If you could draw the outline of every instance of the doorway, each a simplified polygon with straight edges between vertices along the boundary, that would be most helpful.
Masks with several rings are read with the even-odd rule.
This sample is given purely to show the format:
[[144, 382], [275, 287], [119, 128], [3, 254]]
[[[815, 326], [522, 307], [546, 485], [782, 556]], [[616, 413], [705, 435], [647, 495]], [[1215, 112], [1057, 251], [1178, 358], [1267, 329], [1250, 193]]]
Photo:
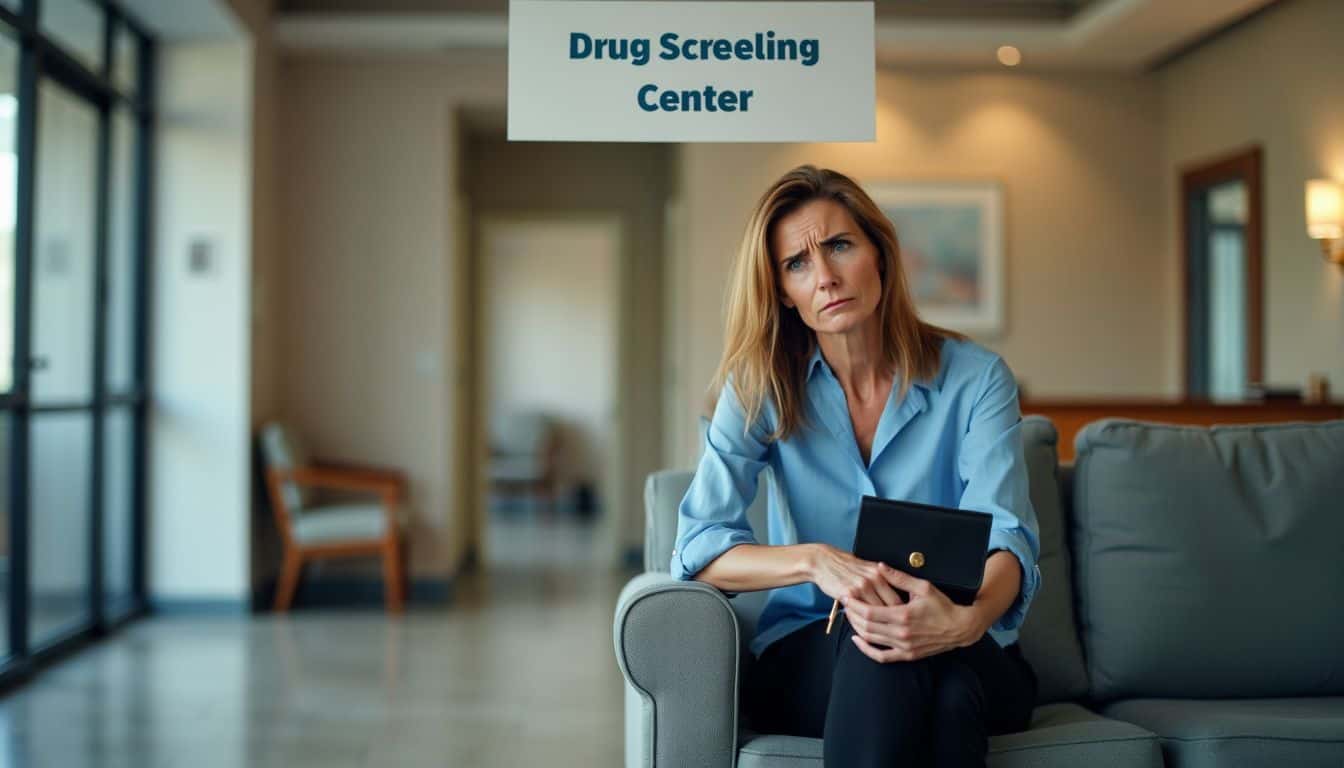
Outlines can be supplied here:
[[[572, 573], [610, 571], [612, 566], [635, 567], [642, 563], [644, 534], [643, 487], [648, 474], [664, 466], [664, 391], [667, 367], [663, 327], [667, 212], [673, 186], [673, 147], [665, 145], [617, 143], [508, 142], [503, 111], [463, 109], [457, 112], [458, 195], [454, 205], [463, 259], [456, 268], [460, 340], [456, 364], [463, 374], [457, 405], [458, 440], [466, 460], [455, 468], [463, 517], [463, 570], [490, 563], [488, 517], [493, 485], [489, 476], [491, 413], [484, 410], [494, 397], [484, 370], [492, 353], [485, 347], [492, 331], [482, 286], [486, 273], [485, 230], [504, 222], [542, 229], [507, 236], [517, 244], [532, 242], [536, 257], [522, 260], [533, 265], [551, 260], [549, 239], [573, 241], [572, 248], [610, 250], [614, 266], [606, 269], [584, 260], [587, 282], [578, 275], [552, 275], [547, 284], [574, 283], [552, 316], [562, 325], [595, 324], [606, 316], [605, 331], [591, 330], [614, 355], [605, 420], [608, 435], [602, 443], [604, 471], [588, 482], [576, 476], [559, 483], [559, 495], [549, 514], [562, 515], [581, 509], [592, 509], [591, 555], [582, 568], [562, 567]], [[562, 354], [537, 376], [543, 385], [559, 376], [569, 364]], [[562, 458], [556, 468], [593, 466], [593, 460], [578, 453]], [[608, 310], [590, 306], [589, 296], [595, 287], [610, 298]], [[527, 519], [527, 499], [505, 499], [521, 519]], [[546, 503], [531, 503], [531, 519], [540, 521], [548, 512]], [[582, 408], [597, 414], [590, 397]], [[522, 496], [527, 488], [500, 490]], [[533, 266], [545, 274], [554, 267]]]
[[612, 493], [621, 470], [616, 424], [618, 299], [622, 229], [617, 215], [560, 215], [544, 214], [483, 215], [479, 221], [479, 288], [483, 385], [478, 409], [486, 426], [486, 520], [482, 558], [490, 569], [573, 568], [611, 562], [598, 543], [610, 540]]
[[1252, 397], [1263, 387], [1262, 278], [1262, 218], [1261, 185], [1262, 149], [1255, 147], [1186, 169], [1181, 176], [1181, 214], [1184, 263], [1185, 391], [1187, 398], [1236, 401]]

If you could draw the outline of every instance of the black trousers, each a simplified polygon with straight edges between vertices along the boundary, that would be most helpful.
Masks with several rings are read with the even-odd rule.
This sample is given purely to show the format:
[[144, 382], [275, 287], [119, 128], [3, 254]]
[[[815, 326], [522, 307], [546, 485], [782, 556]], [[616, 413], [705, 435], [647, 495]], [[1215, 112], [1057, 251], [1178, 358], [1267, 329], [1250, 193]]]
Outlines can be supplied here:
[[824, 739], [824, 765], [835, 768], [934, 766], [985, 766], [989, 736], [1027, 729], [1036, 693], [1037, 679], [1016, 644], [1003, 649], [987, 634], [974, 644], [913, 662], [877, 663], [862, 653], [850, 638], [852, 631], [848, 621], [838, 620], [830, 635], [825, 635], [825, 619], [805, 626], [771, 644], [747, 671], [743, 705], [749, 726], [756, 732], [806, 736]]

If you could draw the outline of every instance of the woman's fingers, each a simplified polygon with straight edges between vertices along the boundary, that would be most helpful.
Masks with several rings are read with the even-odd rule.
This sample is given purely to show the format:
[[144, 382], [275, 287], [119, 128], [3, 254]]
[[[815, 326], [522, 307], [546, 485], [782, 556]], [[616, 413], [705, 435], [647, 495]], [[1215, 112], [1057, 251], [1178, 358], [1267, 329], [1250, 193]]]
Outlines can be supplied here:
[[861, 601], [873, 605], [885, 605], [886, 603], [878, 591], [878, 582], [883, 581], [875, 568], [870, 566], [857, 568], [849, 577], [853, 580], [850, 586], [844, 593], [844, 597], [851, 600]]
[[875, 584], [870, 582], [865, 585], [863, 596], [864, 601], [873, 606], [878, 606], [886, 604], [877, 589]]
[[892, 588], [884, 574], [884, 571], [893, 569], [883, 563], [878, 563], [878, 572], [874, 580], [875, 584], [875, 590], [882, 604], [890, 606], [903, 604], [904, 602], [896, 591]]
[[888, 663], [896, 661], [910, 661], [915, 659], [908, 651], [896, 647], [892, 647], [884, 650], [875, 647], [857, 633], [851, 636], [854, 643], [860, 651], [870, 658], [880, 663]]
[[877, 606], [857, 601], [846, 602], [846, 617], [855, 631], [871, 643], [890, 646], [905, 646], [911, 636], [906, 625], [904, 609], [897, 606]]
[[881, 574], [887, 583], [912, 595], [928, 596], [932, 585], [927, 581], [911, 575], [883, 563], [879, 569]]
[[[857, 632], [850, 636], [855, 645], [867, 656], [880, 663], [889, 663], [897, 661], [914, 661], [953, 649], [949, 646], [945, 646], [895, 643], [889, 643], [882, 640], [865, 637]], [[886, 648], [878, 648], [877, 645], [890, 646]]]
[[[846, 616], [853, 630], [854, 641], [867, 656], [882, 663], [923, 658], [955, 648], [955, 643], [949, 644], [944, 636], [928, 625], [929, 603], [922, 601], [900, 605], [876, 604], [871, 598], [847, 597], [843, 602], [845, 606]], [[911, 581], [902, 582], [915, 594], [927, 594], [919, 583], [929, 584], [911, 577]], [[857, 586], [853, 591], [862, 594]]]
[[856, 575], [859, 580], [856, 597], [875, 606], [889, 605], [898, 605], [903, 602], [898, 594], [891, 587], [883, 573], [883, 569], [887, 567], [883, 564], [855, 559], [858, 566]]

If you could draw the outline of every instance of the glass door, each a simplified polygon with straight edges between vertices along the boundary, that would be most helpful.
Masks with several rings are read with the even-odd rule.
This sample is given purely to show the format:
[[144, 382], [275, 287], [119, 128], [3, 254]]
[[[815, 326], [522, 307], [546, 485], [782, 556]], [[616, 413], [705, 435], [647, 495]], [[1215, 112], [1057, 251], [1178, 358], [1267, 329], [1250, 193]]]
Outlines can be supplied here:
[[98, 240], [98, 161], [100, 113], [96, 107], [53, 82], [42, 81], [38, 91], [38, 129], [32, 274], [29, 450], [30, 646], [38, 648], [90, 622], [92, 498], [91, 487], [94, 433], [95, 272]]
[[10, 471], [13, 454], [11, 432], [12, 414], [17, 401], [13, 390], [16, 289], [16, 225], [18, 156], [17, 141], [20, 48], [16, 40], [0, 31], [0, 482], [0, 615], [0, 660], [11, 654], [9, 628], [11, 607], [10, 590], [13, 583], [14, 548], [10, 536], [12, 523]]
[[145, 611], [144, 529], [146, 379], [146, 251], [154, 118], [153, 87], [154, 43], [140, 23], [119, 4], [99, 0], [0, 0], [0, 689], [29, 677], [34, 665], [86, 642]]

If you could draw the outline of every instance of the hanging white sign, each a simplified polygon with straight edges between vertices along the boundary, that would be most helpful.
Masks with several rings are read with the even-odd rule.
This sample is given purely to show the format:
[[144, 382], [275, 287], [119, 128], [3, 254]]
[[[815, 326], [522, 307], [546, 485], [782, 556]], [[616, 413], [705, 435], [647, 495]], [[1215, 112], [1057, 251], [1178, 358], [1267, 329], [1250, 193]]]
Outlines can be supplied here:
[[509, 12], [508, 81], [508, 138], [512, 140], [609, 141], [872, 141], [875, 133], [873, 2], [706, 2], [594, 0], [511, 0]]

